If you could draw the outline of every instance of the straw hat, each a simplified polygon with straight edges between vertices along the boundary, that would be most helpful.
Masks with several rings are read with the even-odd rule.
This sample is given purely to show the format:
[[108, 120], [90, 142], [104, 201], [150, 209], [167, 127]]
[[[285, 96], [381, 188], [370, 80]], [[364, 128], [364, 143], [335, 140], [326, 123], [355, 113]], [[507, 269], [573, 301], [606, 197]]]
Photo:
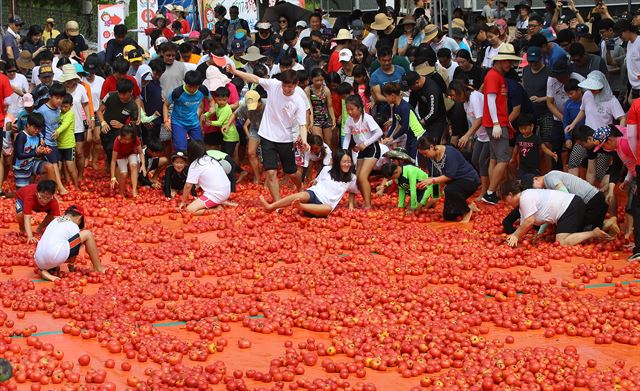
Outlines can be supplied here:
[[266, 57], [265, 56], [261, 54], [259, 48], [256, 46], [250, 46], [247, 50], [245, 55], [239, 57], [243, 60], [249, 62], [258, 61], [262, 59]]
[[162, 19], [164, 20], [168, 19], [161, 13], [156, 13], [154, 17], [150, 20], [150, 23], [154, 25], [157, 25], [158, 20]]
[[370, 25], [371, 29], [376, 30], [381, 30], [381, 31], [385, 30], [393, 23], [393, 19], [390, 17], [383, 13], [378, 13], [375, 17], [374, 22]]
[[427, 42], [427, 43], [435, 38], [438, 34], [438, 29], [436, 25], [432, 24], [428, 24], [424, 29], [423, 31], [425, 35], [423, 39], [423, 42]]
[[62, 67], [62, 69], [63, 73], [59, 80], [62, 83], [72, 80], [77, 79], [79, 80], [80, 78], [77, 73], [75, 66], [75, 65], [71, 64], [67, 64]]
[[458, 28], [464, 31], [466, 29], [464, 20], [463, 20], [459, 18], [454, 18], [449, 24], [445, 24], [443, 27], [447, 29]]
[[345, 29], [340, 29], [336, 37], [331, 40], [334, 41], [339, 41], [352, 40], [353, 38], [349, 30]]
[[68, 35], [74, 37], [72, 36], [77, 36], [80, 34], [79, 29], [79, 25], [77, 21], [75, 21], [71, 20], [66, 23], [65, 30]]
[[504, 60], [513, 61], [521, 61], [523, 58], [516, 56], [515, 50], [512, 44], [504, 43], [499, 49], [498, 54], [491, 60], [496, 61]]
[[19, 57], [16, 61], [17, 66], [21, 68], [32, 69], [35, 67], [35, 63], [32, 60], [32, 53], [26, 50], [22, 50], [24, 51], [21, 51]]
[[434, 72], [436, 68], [432, 66], [425, 62], [415, 67], [414, 70], [417, 73], [421, 76], [425, 76], [430, 74]]
[[176, 5], [178, 6], [174, 6], [173, 11], [177, 12], [181, 12], [184, 13], [185, 11], [184, 7], [180, 5]]
[[416, 25], [416, 21], [414, 17], [412, 16], [406, 16], [400, 21], [399, 25], [401, 26], [410, 25]]
[[173, 4], [168, 4], [164, 5], [164, 6], [166, 10], [171, 12], [172, 11], [176, 8], [175, 7]]

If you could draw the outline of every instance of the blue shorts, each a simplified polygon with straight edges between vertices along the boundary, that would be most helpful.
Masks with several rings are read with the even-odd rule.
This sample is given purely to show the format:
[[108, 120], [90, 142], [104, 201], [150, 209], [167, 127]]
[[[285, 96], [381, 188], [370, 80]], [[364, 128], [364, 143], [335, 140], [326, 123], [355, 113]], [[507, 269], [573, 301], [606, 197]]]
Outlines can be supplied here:
[[318, 198], [314, 192], [310, 190], [308, 190], [304, 191], [308, 194], [309, 194], [309, 201], [305, 203], [311, 204], [320, 205], [324, 204], [318, 199]]
[[203, 137], [202, 131], [200, 125], [198, 124], [195, 126], [187, 127], [176, 122], [172, 120], [172, 138], [173, 146], [175, 151], [186, 151], [188, 143], [187, 137], [188, 135], [190, 140], [202, 141]]
[[50, 146], [46, 145], [51, 151], [47, 154], [45, 156], [45, 160], [50, 163], [55, 164], [53, 163], [58, 163], [60, 159], [59, 156], [59, 152], [57, 146]]
[[46, 162], [42, 160], [34, 160], [31, 165], [27, 168], [16, 168], [14, 165], [14, 175], [16, 188], [19, 189], [28, 185], [31, 183], [31, 178], [43, 173], [46, 170], [44, 170]]
[[16, 214], [18, 214], [22, 213], [23, 209], [23, 201], [17, 198], [15, 200], [15, 204]]

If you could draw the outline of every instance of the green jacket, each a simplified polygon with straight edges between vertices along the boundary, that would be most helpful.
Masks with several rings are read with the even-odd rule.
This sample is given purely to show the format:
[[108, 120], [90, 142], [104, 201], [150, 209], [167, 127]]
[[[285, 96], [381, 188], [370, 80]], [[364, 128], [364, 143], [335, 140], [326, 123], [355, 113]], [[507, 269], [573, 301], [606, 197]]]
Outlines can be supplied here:
[[[433, 194], [433, 185], [429, 185], [426, 189], [422, 190], [417, 189], [417, 183], [428, 178], [428, 174], [416, 166], [410, 165], [406, 165], [402, 167], [402, 176], [395, 181], [398, 186], [399, 197], [398, 198], [398, 207], [403, 208], [405, 207], [405, 200], [407, 192], [409, 193], [411, 209], [416, 209], [419, 204], [425, 205], [427, 201]], [[422, 193], [419, 201], [418, 198], [419, 192]]]

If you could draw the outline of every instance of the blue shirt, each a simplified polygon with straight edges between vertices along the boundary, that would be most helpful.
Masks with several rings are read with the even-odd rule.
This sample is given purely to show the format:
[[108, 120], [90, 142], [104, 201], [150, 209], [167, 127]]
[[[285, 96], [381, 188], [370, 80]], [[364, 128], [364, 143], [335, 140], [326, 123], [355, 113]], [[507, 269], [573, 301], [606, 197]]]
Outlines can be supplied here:
[[427, 166], [432, 177], [436, 177], [442, 175], [444, 175], [453, 180], [465, 179], [476, 184], [480, 184], [480, 179], [477, 172], [465, 158], [459, 150], [447, 144], [445, 153], [446, 157], [444, 166], [441, 172], [435, 167], [433, 159], [429, 159], [428, 166]]
[[[565, 104], [563, 112], [563, 119], [562, 123], [563, 129], [573, 121], [577, 116], [580, 111], [581, 104], [582, 100], [576, 101], [569, 99]], [[569, 133], [565, 133], [565, 140], [571, 139], [571, 138]], [[578, 126], [584, 124], [585, 119], [584, 118], [576, 125]]]
[[46, 103], [39, 108], [35, 111], [43, 115], [45, 122], [44, 127], [42, 131], [42, 135], [44, 139], [46, 146], [53, 147], [57, 147], [57, 142], [52, 139], [52, 135], [59, 126], [60, 118], [60, 109], [54, 109], [50, 108], [48, 104]]
[[402, 67], [394, 65], [394, 70], [392, 74], [387, 74], [380, 68], [373, 72], [371, 76], [370, 85], [371, 87], [379, 85], [381, 88], [384, 84], [391, 83], [400, 83], [403, 75], [407, 72]]
[[543, 61], [546, 66], [551, 67], [559, 60], [565, 58], [563, 59], [568, 59], [568, 54], [558, 44], [551, 42], [552, 47], [551, 51], [547, 56], [543, 56]]
[[178, 87], [169, 95], [169, 103], [173, 104], [173, 108], [171, 117], [172, 121], [186, 127], [199, 127], [200, 122], [197, 113], [199, 106], [203, 99], [209, 97], [209, 92], [207, 88], [201, 85], [195, 93], [191, 95], [186, 89], [185, 85]]
[[14, 151], [15, 155], [14, 170], [30, 170], [37, 155], [36, 151], [40, 143], [40, 135], [33, 136], [29, 135], [25, 131], [21, 131], [16, 137]]

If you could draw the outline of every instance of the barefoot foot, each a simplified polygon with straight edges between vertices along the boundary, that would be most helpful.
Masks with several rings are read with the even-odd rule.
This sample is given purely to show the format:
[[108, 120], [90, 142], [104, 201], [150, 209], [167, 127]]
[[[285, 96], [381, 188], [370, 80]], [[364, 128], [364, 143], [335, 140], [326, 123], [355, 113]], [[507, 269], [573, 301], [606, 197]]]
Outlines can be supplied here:
[[259, 199], [260, 202], [265, 209], [270, 212], [274, 210], [273, 209], [269, 203], [266, 200], [264, 196], [260, 196]]

